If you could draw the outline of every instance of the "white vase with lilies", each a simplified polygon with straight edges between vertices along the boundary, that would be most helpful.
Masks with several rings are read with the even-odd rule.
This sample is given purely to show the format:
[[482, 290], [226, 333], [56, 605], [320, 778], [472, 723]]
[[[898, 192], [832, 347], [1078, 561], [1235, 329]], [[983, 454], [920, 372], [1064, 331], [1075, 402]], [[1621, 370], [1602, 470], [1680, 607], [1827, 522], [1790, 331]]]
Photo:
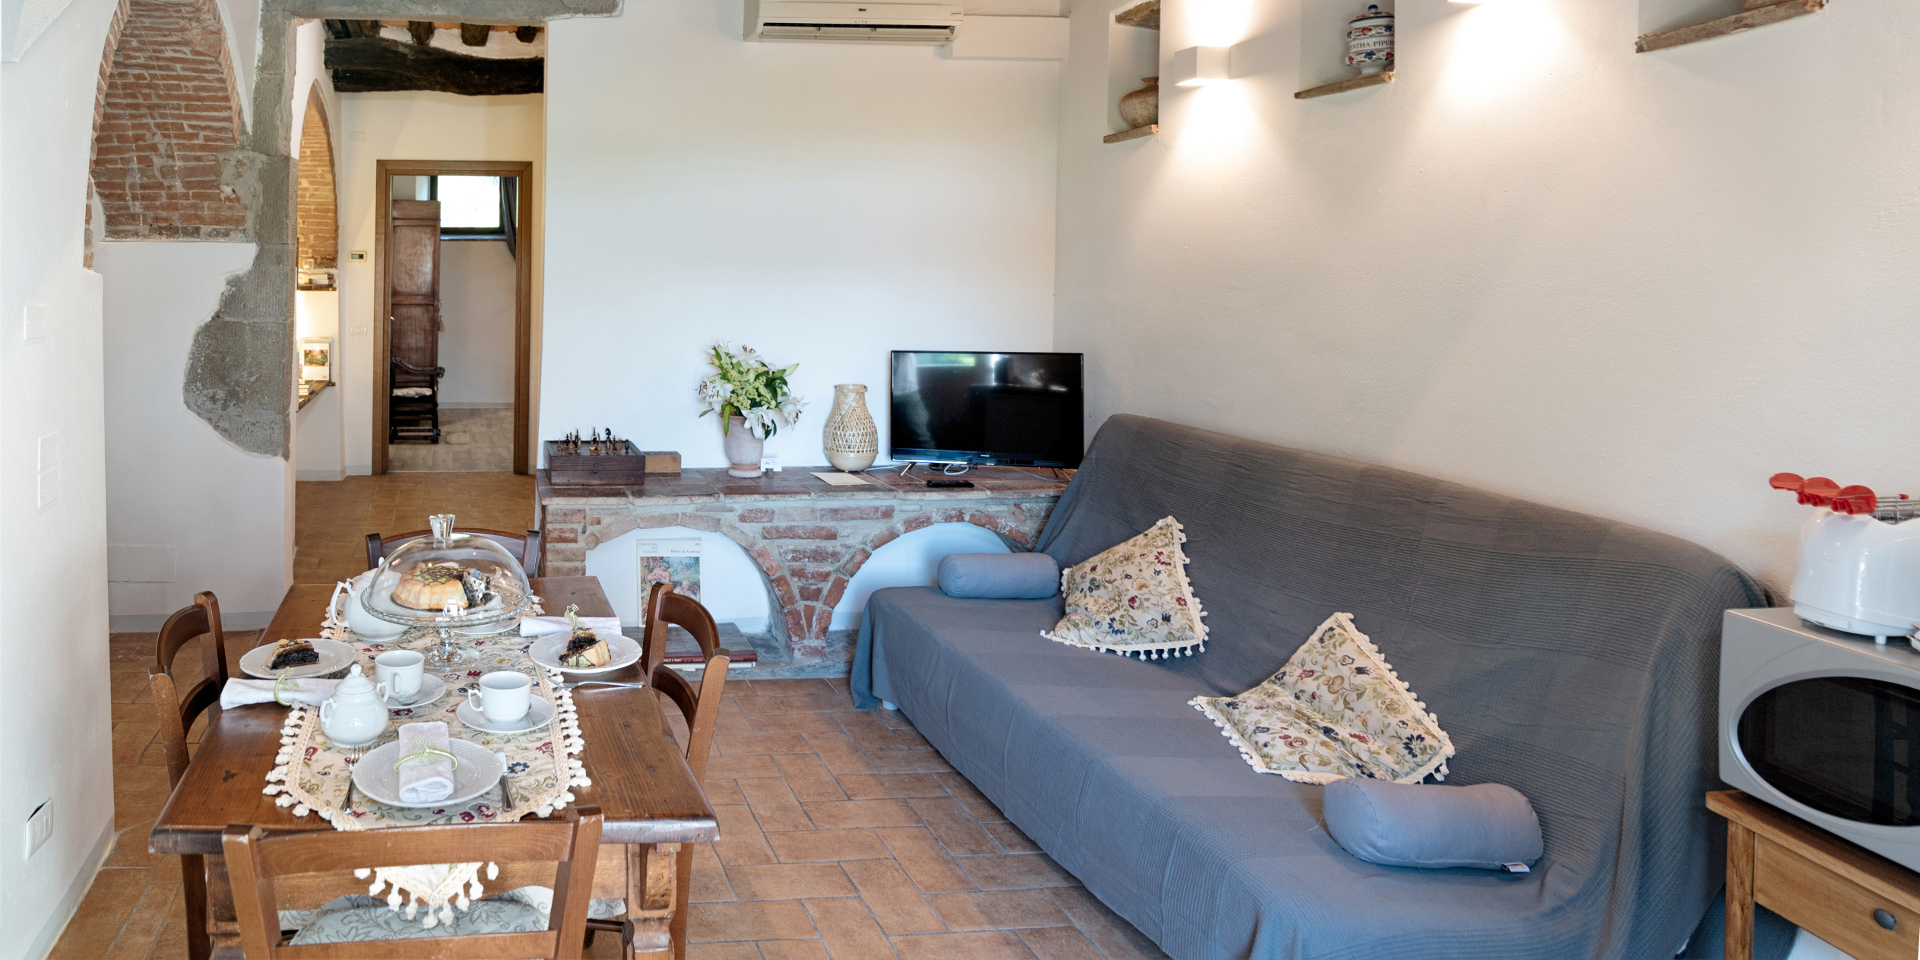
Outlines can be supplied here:
[[724, 341], [711, 349], [709, 360], [718, 371], [699, 382], [697, 398], [705, 407], [701, 414], [718, 413], [721, 419], [730, 475], [748, 479], [761, 476], [760, 457], [765, 439], [774, 436], [780, 427], [796, 423], [804, 402], [790, 391], [789, 379], [798, 364], [774, 369], [752, 348], [743, 346], [737, 353]]

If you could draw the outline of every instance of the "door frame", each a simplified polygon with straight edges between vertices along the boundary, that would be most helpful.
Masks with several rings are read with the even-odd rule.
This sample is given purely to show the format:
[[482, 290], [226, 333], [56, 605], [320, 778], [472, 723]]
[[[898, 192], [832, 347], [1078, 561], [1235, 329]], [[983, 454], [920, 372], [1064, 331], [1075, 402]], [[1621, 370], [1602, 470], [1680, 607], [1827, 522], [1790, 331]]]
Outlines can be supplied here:
[[376, 309], [373, 326], [374, 363], [372, 417], [372, 474], [388, 473], [388, 423], [391, 363], [379, 363], [378, 356], [391, 356], [390, 334], [391, 292], [388, 280], [387, 254], [391, 235], [391, 177], [398, 176], [463, 175], [515, 177], [517, 190], [515, 331], [514, 356], [514, 408], [513, 473], [529, 474], [532, 261], [535, 238], [531, 229], [532, 161], [461, 161], [377, 160], [376, 165], [376, 197], [377, 229], [374, 248]]

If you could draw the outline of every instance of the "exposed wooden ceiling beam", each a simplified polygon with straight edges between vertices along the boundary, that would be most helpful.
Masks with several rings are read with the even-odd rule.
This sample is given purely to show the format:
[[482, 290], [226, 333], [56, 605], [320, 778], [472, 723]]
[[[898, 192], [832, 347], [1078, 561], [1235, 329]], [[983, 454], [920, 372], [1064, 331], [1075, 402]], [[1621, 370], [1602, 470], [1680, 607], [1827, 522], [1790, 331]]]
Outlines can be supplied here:
[[464, 46], [482, 47], [486, 46], [493, 31], [486, 24], [468, 24], [462, 23], [460, 27], [461, 41]]
[[474, 96], [538, 93], [543, 91], [544, 62], [542, 58], [490, 58], [471, 56], [429, 46], [375, 37], [330, 39], [325, 46], [325, 66], [331, 71], [335, 89], [341, 92], [427, 90]]

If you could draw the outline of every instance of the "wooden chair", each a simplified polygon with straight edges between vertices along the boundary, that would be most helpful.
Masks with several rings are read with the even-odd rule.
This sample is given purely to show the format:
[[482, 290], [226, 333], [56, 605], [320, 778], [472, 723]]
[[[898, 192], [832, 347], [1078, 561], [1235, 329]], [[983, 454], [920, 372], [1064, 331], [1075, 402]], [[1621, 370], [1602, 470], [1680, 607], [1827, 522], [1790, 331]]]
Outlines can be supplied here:
[[[455, 532], [482, 536], [500, 543], [512, 555], [521, 562], [525, 574], [530, 578], [539, 577], [541, 546], [541, 533], [537, 530], [527, 530], [524, 536], [500, 531], [477, 529], [460, 529]], [[431, 536], [431, 531], [422, 530], [383, 538], [378, 532], [365, 535], [369, 570], [376, 567], [393, 548], [413, 540]]]
[[438, 445], [441, 432], [438, 413], [438, 382], [445, 374], [444, 366], [420, 367], [396, 357], [391, 357], [389, 412], [389, 443], [419, 440]]
[[[158, 634], [155, 662], [149, 669], [149, 679], [159, 723], [159, 738], [163, 747], [170, 786], [177, 786], [190, 761], [187, 733], [202, 714], [216, 705], [229, 674], [218, 602], [213, 592], [196, 593], [193, 604], [170, 615]], [[185, 855], [180, 857], [189, 955], [194, 960], [203, 960], [211, 954], [208, 930], [206, 879], [203, 856]], [[202, 649], [202, 677], [182, 692], [173, 675], [175, 658], [184, 645], [202, 635], [208, 638]]]
[[[345, 832], [323, 831], [267, 836], [262, 827], [231, 824], [223, 834], [223, 847], [245, 956], [254, 960], [277, 957], [370, 960], [453, 957], [496, 960], [536, 957], [574, 959], [581, 955], [603, 818], [596, 805], [572, 807], [564, 820], [531, 820], [508, 824], [459, 824]], [[274, 880], [283, 877], [378, 867], [476, 860], [507, 863], [555, 861], [552, 908], [546, 931], [282, 946]]]
[[[647, 598], [642, 661], [655, 691], [664, 695], [678, 706], [687, 724], [686, 760], [695, 780], [703, 782], [731, 657], [718, 645], [718, 629], [709, 611], [697, 601], [673, 591], [670, 584], [653, 584]], [[694, 845], [680, 844], [676, 859], [676, 896], [669, 930], [676, 960], [684, 960], [690, 885]], [[669, 624], [687, 629], [699, 645], [706, 664], [698, 688], [663, 661]], [[589, 921], [590, 930], [625, 930], [621, 921]]]

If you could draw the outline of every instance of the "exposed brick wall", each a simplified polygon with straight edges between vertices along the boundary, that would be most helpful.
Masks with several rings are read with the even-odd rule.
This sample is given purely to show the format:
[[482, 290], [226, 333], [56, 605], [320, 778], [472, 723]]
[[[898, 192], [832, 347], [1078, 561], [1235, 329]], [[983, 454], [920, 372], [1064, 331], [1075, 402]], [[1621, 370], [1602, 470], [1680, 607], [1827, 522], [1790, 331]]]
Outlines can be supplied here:
[[309, 95], [303, 124], [298, 163], [298, 190], [296, 214], [298, 247], [297, 262], [300, 267], [331, 268], [337, 266], [337, 199], [330, 130], [322, 99], [317, 86]]
[[[92, 148], [97, 150], [99, 131], [106, 107], [106, 97], [111, 69], [119, 40], [129, 13], [129, 0], [118, 0], [107, 31], [97, 84], [92, 128], [94, 136]], [[92, 177], [92, 158], [90, 154], [87, 194], [84, 200], [83, 267], [92, 269], [94, 251], [93, 247], [96, 227], [93, 216], [95, 186]]]
[[684, 504], [639, 502], [645, 506], [545, 506], [542, 516], [544, 571], [547, 576], [584, 576], [586, 551], [633, 530], [677, 526], [722, 533], [745, 548], [766, 578], [776, 611], [776, 634], [783, 634], [795, 658], [823, 657], [833, 612], [849, 582], [875, 551], [906, 533], [940, 523], [970, 523], [996, 533], [1012, 543], [1030, 550], [1055, 503], [1055, 496], [968, 499], [951, 505], [934, 499], [837, 502], [831, 505], [736, 506], [724, 503]]
[[114, 49], [96, 125], [92, 176], [102, 202], [108, 239], [246, 239], [247, 211], [236, 192], [225, 180], [223, 157], [238, 148], [241, 132], [240, 104], [220, 18], [213, 0], [128, 0], [126, 20]]

